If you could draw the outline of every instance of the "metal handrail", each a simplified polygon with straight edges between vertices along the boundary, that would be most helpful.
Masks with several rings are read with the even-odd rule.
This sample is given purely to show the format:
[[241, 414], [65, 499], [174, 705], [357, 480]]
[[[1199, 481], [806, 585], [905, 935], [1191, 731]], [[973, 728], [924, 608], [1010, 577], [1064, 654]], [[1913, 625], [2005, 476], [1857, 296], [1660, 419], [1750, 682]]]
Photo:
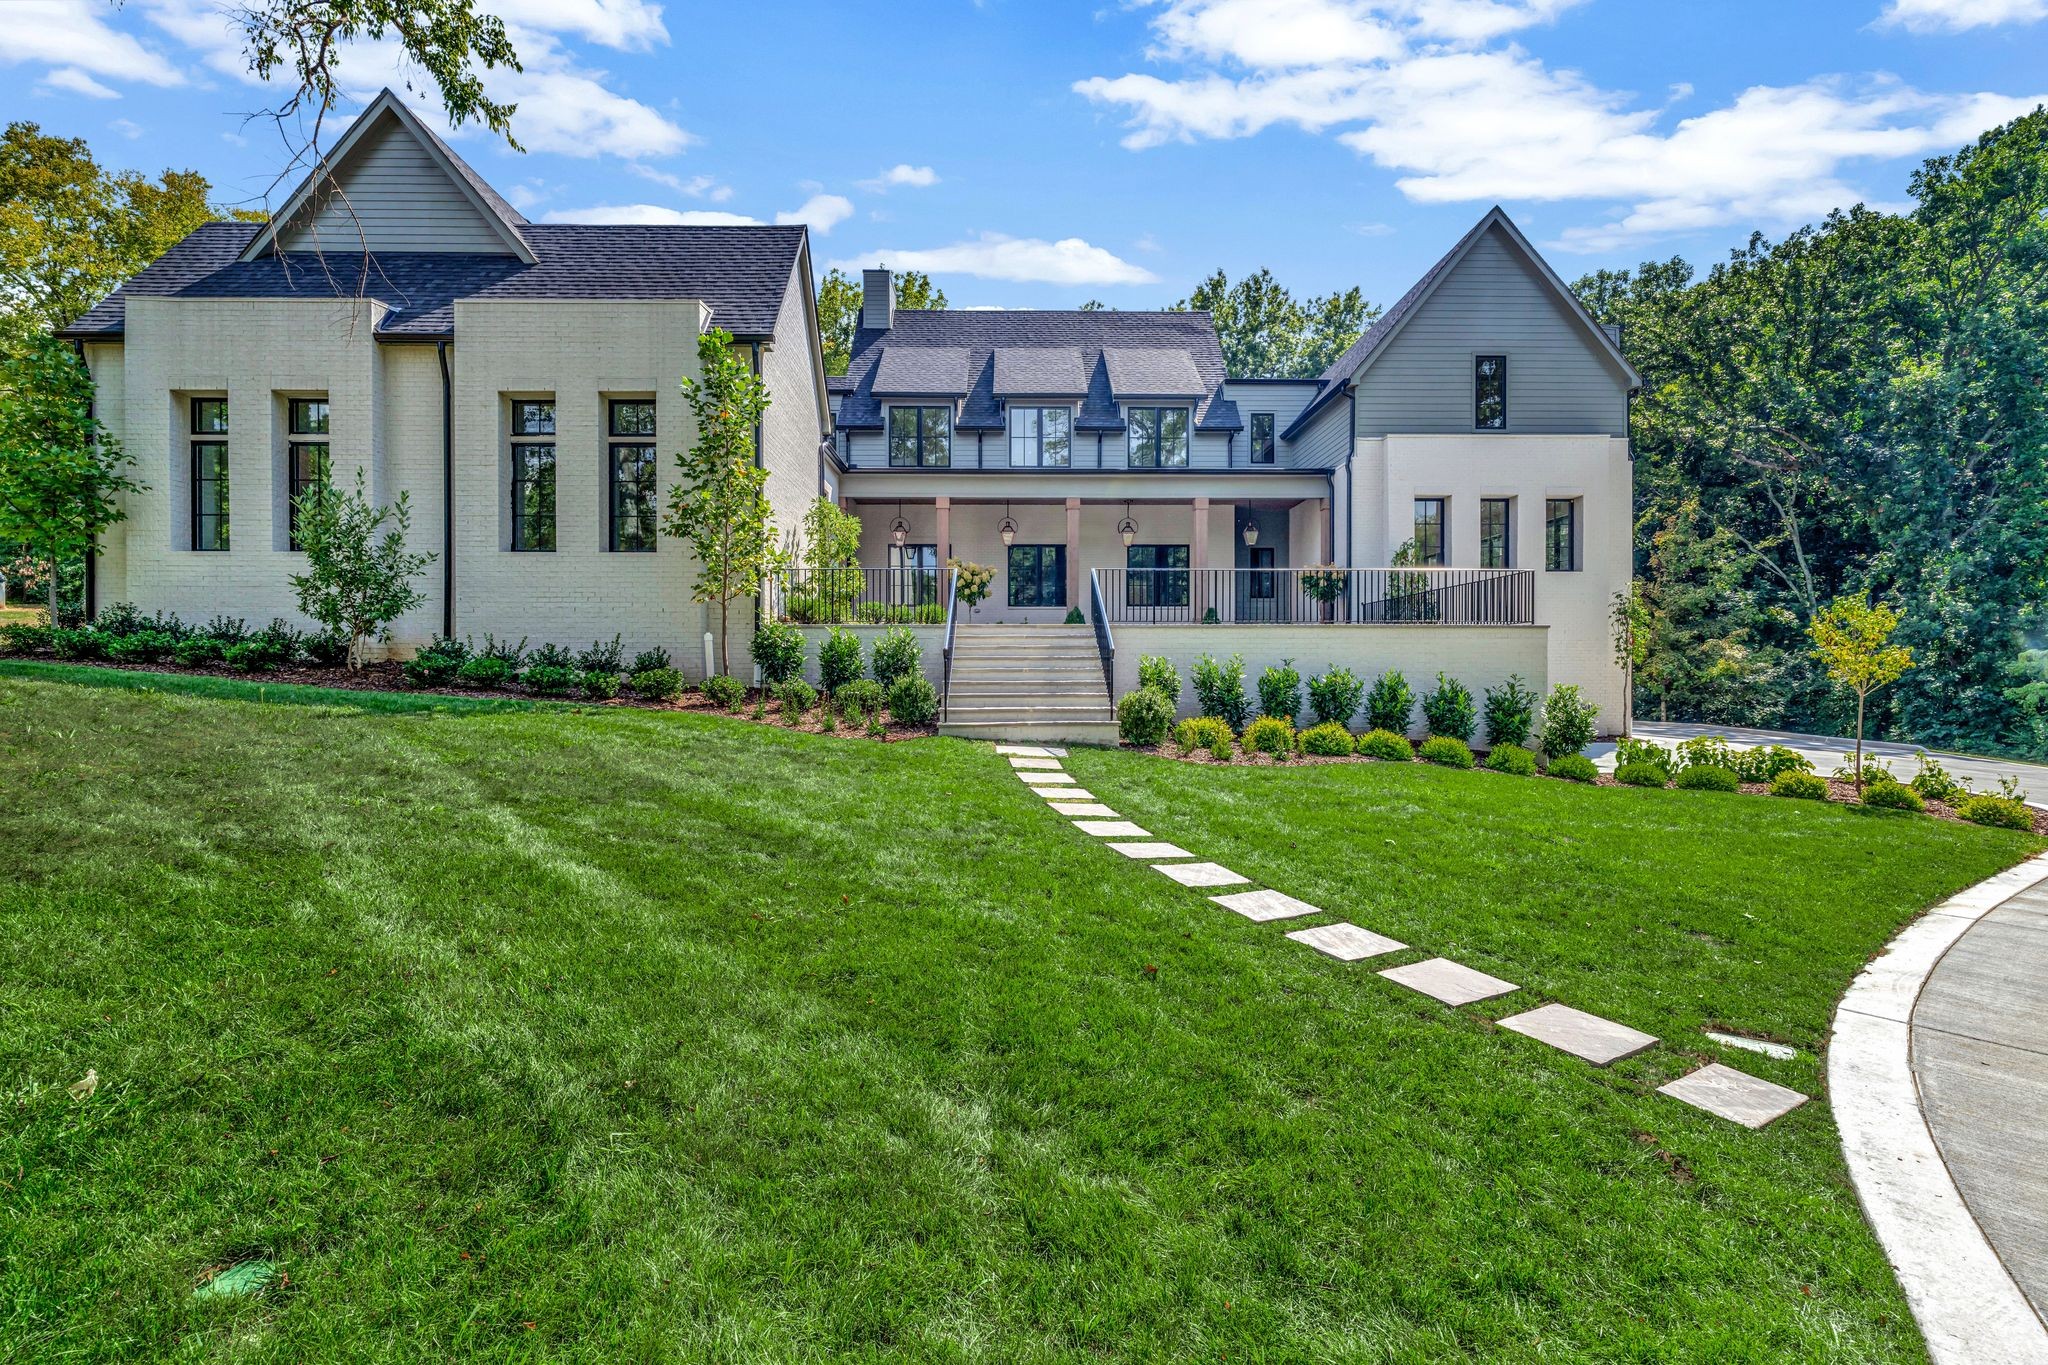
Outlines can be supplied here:
[[775, 584], [769, 608], [777, 618], [803, 624], [876, 624], [939, 625], [943, 619], [942, 587], [945, 570], [908, 567], [847, 566], [820, 569], [803, 567], [793, 568], [785, 580]]
[[1091, 615], [1105, 679], [1106, 691], [1114, 701], [1114, 661], [1115, 649], [1103, 592], [1099, 569], [1090, 569], [1091, 593]]
[[942, 649], [941, 719], [947, 719], [950, 697], [950, 677], [954, 651], [957, 614], [958, 581], [959, 571], [949, 565], [946, 571], [948, 585], [944, 643]]
[[1301, 625], [1338, 624], [1530, 625], [1534, 623], [1534, 573], [1527, 570], [1474, 569], [1429, 567], [1266, 569], [1111, 568], [1096, 570], [1108, 620], [1128, 624]]

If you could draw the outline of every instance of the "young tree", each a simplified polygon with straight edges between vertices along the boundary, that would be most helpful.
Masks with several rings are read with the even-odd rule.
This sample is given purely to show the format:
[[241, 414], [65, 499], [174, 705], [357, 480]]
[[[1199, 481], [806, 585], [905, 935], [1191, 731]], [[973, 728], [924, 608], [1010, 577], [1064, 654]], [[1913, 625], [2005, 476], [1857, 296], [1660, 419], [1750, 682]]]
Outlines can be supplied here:
[[734, 598], [755, 595], [781, 561], [765, 489], [767, 471], [756, 464], [755, 429], [770, 403], [766, 385], [734, 349], [731, 334], [715, 328], [698, 339], [701, 379], [683, 378], [681, 387], [696, 419], [697, 444], [675, 457], [683, 482], [672, 490], [663, 529], [666, 534], [688, 541], [699, 565], [692, 600], [719, 606], [720, 672], [729, 674], [729, 605]]
[[403, 491], [391, 506], [375, 506], [369, 498], [364, 472], [357, 470], [355, 491], [346, 493], [320, 483], [296, 500], [299, 544], [308, 557], [308, 573], [289, 576], [301, 611], [331, 631], [349, 636], [348, 668], [360, 669], [367, 642], [389, 640], [389, 624], [425, 599], [413, 582], [436, 558], [432, 553], [408, 553], [403, 545], [409, 528], [409, 503]]
[[1911, 649], [1890, 643], [1900, 616], [1883, 603], [1872, 605], [1860, 594], [1838, 598], [1816, 615], [1809, 628], [1815, 653], [1833, 681], [1853, 692], [1857, 701], [1854, 777], [1859, 800], [1864, 786], [1863, 740], [1866, 702], [1871, 693], [1897, 680], [1914, 663]]
[[[818, 314], [822, 354], [827, 374], [844, 375], [849, 365], [853, 341], [858, 328], [863, 299], [861, 281], [836, 268], [829, 270], [817, 288]], [[923, 272], [903, 271], [895, 276], [895, 308], [900, 309], [945, 309], [947, 297]]]
[[139, 486], [122, 472], [132, 461], [92, 415], [93, 388], [89, 373], [67, 345], [47, 336], [34, 336], [0, 355], [0, 541], [23, 543], [50, 566], [46, 588], [51, 623], [58, 621], [58, 584], [63, 561], [83, 555], [106, 527], [124, 518], [116, 496]]
[[1647, 662], [1654, 633], [1651, 611], [1641, 579], [1632, 579], [1627, 588], [1615, 594], [1610, 613], [1610, 618], [1616, 662], [1624, 671], [1623, 727], [1626, 734], [1633, 719], [1635, 680], [1637, 671]]

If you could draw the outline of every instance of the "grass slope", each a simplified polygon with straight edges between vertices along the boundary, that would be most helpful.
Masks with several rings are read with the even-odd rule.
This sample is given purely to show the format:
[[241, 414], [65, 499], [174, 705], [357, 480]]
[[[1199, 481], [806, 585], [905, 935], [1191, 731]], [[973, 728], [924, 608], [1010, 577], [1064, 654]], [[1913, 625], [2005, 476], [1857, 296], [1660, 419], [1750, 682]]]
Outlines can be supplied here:
[[[1669, 1047], [1600, 1073], [1485, 1023], [1534, 997], [1454, 1013], [1247, 923], [1069, 830], [982, 745], [841, 743], [729, 720], [615, 711], [270, 706], [65, 672], [0, 681], [0, 1066], [12, 1087], [0, 1140], [0, 1356], [22, 1359], [1157, 1360], [1913, 1360], [1922, 1353], [1905, 1306], [1847, 1188], [1824, 1104], [1751, 1135], [1646, 1092], [1689, 1063]], [[1417, 768], [1201, 769], [1103, 752], [1073, 757], [1090, 789], [1158, 832], [1372, 926], [1690, 1045], [1705, 1019], [1817, 1044], [1840, 986], [1915, 909], [2024, 855], [2021, 836], [1786, 802], [1602, 790]], [[291, 1278], [257, 1300], [191, 1298], [206, 1270], [260, 1253]], [[1817, 1064], [1738, 1063], [1816, 1093]], [[102, 1086], [82, 1103], [63, 1090], [91, 1066]]]

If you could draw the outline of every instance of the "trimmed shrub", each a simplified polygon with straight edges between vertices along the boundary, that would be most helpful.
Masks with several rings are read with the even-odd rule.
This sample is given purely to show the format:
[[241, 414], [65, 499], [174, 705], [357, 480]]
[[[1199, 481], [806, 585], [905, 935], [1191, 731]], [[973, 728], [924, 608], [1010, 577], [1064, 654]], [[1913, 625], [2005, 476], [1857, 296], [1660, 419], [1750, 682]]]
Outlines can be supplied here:
[[1373, 731], [1386, 731], [1405, 737], [1410, 727], [1414, 696], [1403, 674], [1397, 670], [1388, 670], [1374, 682], [1365, 699], [1365, 707], [1369, 729]]
[[169, 633], [153, 630], [141, 630], [130, 634], [114, 637], [107, 642], [107, 652], [110, 658], [118, 662], [137, 663], [152, 663], [165, 659], [177, 642]]
[[1661, 789], [1670, 784], [1670, 775], [1664, 767], [1651, 763], [1636, 762], [1618, 765], [1614, 775], [1617, 782], [1623, 785]]
[[1121, 742], [1137, 747], [1154, 747], [1163, 741], [1173, 722], [1174, 708], [1162, 692], [1150, 687], [1142, 686], [1122, 696], [1116, 711]]
[[1248, 753], [1265, 753], [1277, 758], [1284, 758], [1293, 752], [1296, 740], [1293, 724], [1278, 716], [1262, 716], [1248, 725], [1241, 737], [1241, 746]]
[[1411, 761], [1414, 756], [1413, 748], [1405, 736], [1386, 729], [1375, 729], [1359, 737], [1356, 744], [1356, 752], [1363, 756], [1386, 761]]
[[227, 647], [224, 652], [224, 661], [227, 666], [245, 672], [269, 671], [277, 666], [275, 649], [269, 645], [252, 638]]
[[608, 700], [618, 697], [623, 681], [618, 673], [598, 670], [589, 670], [582, 673], [579, 684], [585, 696], [593, 700]]
[[1863, 804], [1875, 808], [1898, 811], [1921, 812], [1926, 808], [1922, 797], [1910, 787], [1893, 781], [1871, 783], [1864, 790]]
[[701, 687], [703, 694], [721, 709], [728, 711], [736, 710], [745, 700], [746, 687], [736, 679], [722, 674], [705, 679]]
[[309, 661], [316, 665], [330, 668], [343, 666], [346, 662], [351, 640], [349, 636], [338, 631], [324, 629], [306, 637], [303, 643], [304, 651]]
[[1194, 665], [1194, 689], [1201, 714], [1223, 720], [1234, 733], [1242, 730], [1248, 721], [1251, 707], [1245, 690], [1243, 658], [1236, 653], [1221, 662], [1204, 653]]
[[823, 691], [836, 698], [841, 689], [862, 677], [862, 650], [859, 637], [843, 627], [834, 627], [819, 648], [819, 662]]
[[429, 645], [419, 652], [441, 655], [459, 663], [469, 657], [472, 651], [467, 641], [441, 635], [437, 633], [431, 637]]
[[1234, 760], [1235, 752], [1232, 742], [1219, 736], [1208, 747], [1208, 752], [1212, 761], [1219, 763], [1229, 763]]
[[886, 727], [882, 718], [878, 713], [868, 718], [865, 730], [866, 737], [877, 739], [886, 739]]
[[[221, 641], [209, 635], [196, 635], [178, 642], [172, 649], [172, 660], [181, 667], [201, 667], [214, 665], [222, 662], [224, 647]], [[454, 670], [451, 665], [450, 676]]]
[[1175, 742], [1184, 754], [1200, 748], [1214, 749], [1218, 743], [1228, 749], [1235, 737], [1228, 724], [1216, 717], [1202, 716], [1181, 721], [1174, 731]]
[[23, 623], [0, 627], [0, 654], [10, 654], [21, 655], [39, 653], [50, 649], [51, 627]]
[[1772, 784], [1781, 775], [1788, 772], [1812, 773], [1814, 764], [1804, 756], [1784, 746], [1776, 744], [1739, 751], [1736, 755], [1736, 773], [1744, 783]]
[[888, 629], [874, 643], [871, 653], [871, 671], [873, 678], [887, 691], [897, 679], [919, 671], [921, 664], [921, 646], [915, 634], [907, 627], [897, 626]]
[[939, 710], [939, 696], [934, 685], [917, 670], [899, 677], [890, 685], [887, 696], [887, 705], [890, 718], [899, 725], [918, 727], [930, 725], [937, 717]]
[[[458, 672], [465, 660], [467, 653], [445, 653], [437, 647], [429, 647], [401, 664], [401, 674], [406, 681], [416, 686], [433, 687], [448, 686], [457, 680]], [[437, 638], [435, 645], [442, 643]]]
[[565, 696], [577, 687], [580, 677], [572, 665], [564, 665], [556, 663], [543, 663], [530, 666], [523, 673], [520, 680], [523, 686], [535, 694], [545, 696]]
[[1739, 760], [1734, 749], [1724, 737], [1719, 735], [1704, 735], [1685, 740], [1677, 744], [1671, 767], [1674, 773], [1693, 767], [1715, 767], [1739, 773]]
[[473, 657], [491, 658], [504, 662], [512, 673], [517, 673], [527, 658], [526, 637], [522, 637], [517, 643], [497, 641], [494, 635], [487, 631], [484, 646], [473, 653]]
[[1472, 694], [1462, 683], [1439, 672], [1437, 676], [1437, 686], [1424, 696], [1421, 703], [1426, 728], [1430, 735], [1452, 738], [1468, 745], [1477, 724], [1476, 710]]
[[777, 684], [800, 672], [804, 662], [805, 644], [802, 632], [796, 625], [764, 618], [750, 641], [750, 656], [761, 672], [764, 681], [769, 684]]
[[880, 712], [886, 704], [886, 694], [880, 684], [872, 680], [858, 678], [843, 685], [833, 693], [834, 701], [852, 724], [857, 718]]
[[1280, 664], [1264, 669], [1257, 682], [1262, 716], [1279, 718], [1286, 721], [1291, 729], [1300, 711], [1301, 703], [1301, 678], [1291, 659], [1283, 659]]
[[563, 670], [573, 674], [576, 670], [576, 655], [563, 647], [551, 644], [544, 644], [526, 657], [527, 668], [540, 667]]
[[217, 614], [208, 623], [201, 633], [212, 637], [222, 642], [223, 647], [241, 642], [248, 634], [244, 618], [229, 617]]
[[1616, 755], [1617, 772], [1624, 767], [1648, 766], [1659, 769], [1668, 781], [1676, 766], [1672, 751], [1653, 741], [1631, 738], [1622, 738], [1617, 742]]
[[596, 641], [588, 648], [578, 652], [574, 661], [580, 672], [619, 675], [625, 671], [621, 637], [616, 633], [611, 642]]
[[641, 651], [624, 671], [625, 675], [630, 678], [641, 673], [672, 668], [672, 662], [667, 649], [658, 646]]
[[1553, 758], [1580, 753], [1594, 738], [1597, 707], [1583, 699], [1577, 686], [1560, 684], [1554, 687], [1543, 709], [1539, 743], [1545, 754]]
[[1501, 685], [1488, 688], [1484, 695], [1483, 714], [1488, 744], [1527, 747], [1534, 724], [1538, 699], [1535, 693], [1527, 688], [1520, 674], [1513, 674]]
[[1462, 769], [1471, 769], [1475, 762], [1472, 751], [1464, 741], [1448, 735], [1432, 735], [1417, 748], [1417, 756], [1427, 763]]
[[1364, 695], [1365, 687], [1364, 681], [1346, 667], [1338, 666], [1308, 680], [1307, 688], [1309, 709], [1318, 722], [1347, 727], [1358, 710]]
[[774, 691], [781, 713], [786, 718], [795, 718], [807, 713], [817, 704], [818, 690], [800, 677], [792, 677], [777, 685]]
[[1319, 756], [1348, 756], [1355, 752], [1355, 743], [1349, 732], [1340, 723], [1325, 721], [1302, 731], [1299, 736], [1299, 747], [1303, 753]]
[[1182, 679], [1172, 661], [1164, 656], [1140, 656], [1138, 663], [1138, 682], [1140, 687], [1158, 691], [1177, 710], [1182, 689]]
[[1497, 744], [1488, 754], [1485, 765], [1488, 770], [1519, 776], [1534, 776], [1537, 771], [1537, 763], [1535, 755], [1527, 749], [1513, 744]]
[[1740, 783], [1737, 774], [1729, 768], [1706, 765], [1695, 765], [1681, 769], [1675, 780], [1675, 784], [1680, 790], [1726, 792], [1738, 791]]
[[2014, 798], [1989, 794], [1981, 794], [1964, 798], [1955, 808], [1957, 814], [1964, 820], [1982, 825], [2024, 831], [2032, 830], [2032, 812], [2024, 802]]
[[1941, 763], [1923, 752], [1918, 756], [1919, 770], [1908, 784], [1924, 799], [1938, 801], [1954, 806], [1969, 794], [1967, 787], [1948, 773]]
[[104, 658], [110, 642], [109, 638], [90, 628], [60, 628], [50, 632], [50, 647], [57, 658], [65, 660], [91, 660]]
[[1582, 754], [1574, 753], [1555, 757], [1549, 760], [1546, 770], [1550, 776], [1571, 781], [1590, 784], [1597, 780], [1598, 770], [1593, 761]]
[[1086, 625], [1086, 618], [1078, 607], [1070, 607], [1062, 623], [1069, 626]]
[[1771, 781], [1771, 795], [1793, 799], [1827, 801], [1829, 796], [1827, 780], [1810, 771], [1786, 770]]
[[630, 683], [635, 693], [645, 699], [668, 702], [678, 699], [683, 694], [684, 682], [681, 672], [671, 667], [661, 667], [637, 671], [630, 676]]
[[460, 662], [455, 673], [455, 680], [463, 686], [484, 689], [494, 689], [508, 684], [517, 676], [515, 668], [503, 658], [493, 655], [477, 655]]

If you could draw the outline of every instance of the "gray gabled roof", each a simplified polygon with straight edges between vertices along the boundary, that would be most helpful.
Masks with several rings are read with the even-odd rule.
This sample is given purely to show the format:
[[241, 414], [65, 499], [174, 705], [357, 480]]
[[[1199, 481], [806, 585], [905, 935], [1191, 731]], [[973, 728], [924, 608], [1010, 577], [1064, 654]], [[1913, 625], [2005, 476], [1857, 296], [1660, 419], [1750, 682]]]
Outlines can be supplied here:
[[367, 259], [359, 252], [267, 254], [252, 260], [241, 259], [261, 225], [218, 221], [201, 227], [59, 334], [70, 339], [112, 339], [122, 336], [128, 297], [239, 298], [375, 298], [390, 306], [378, 334], [396, 338], [452, 337], [456, 300], [700, 300], [712, 309], [712, 323], [745, 340], [770, 339], [785, 323], [779, 311], [807, 241], [802, 226], [696, 226], [529, 224], [521, 229], [536, 258], [530, 265], [513, 256], [458, 253], [380, 253]]
[[1078, 347], [999, 347], [994, 352], [993, 392], [999, 397], [1019, 396], [1079, 398], [1087, 393], [1087, 374]]
[[938, 396], [965, 397], [969, 381], [969, 353], [965, 347], [942, 347], [886, 345], [877, 366], [873, 382], [874, 392], [894, 396]]
[[[956, 425], [962, 429], [1001, 430], [1006, 422], [995, 376], [1000, 352], [1051, 350], [1075, 352], [1082, 374], [1077, 429], [1120, 432], [1124, 425], [1112, 388], [1105, 350], [1184, 351], [1196, 378], [1190, 396], [1197, 430], [1217, 432], [1243, 429], [1236, 405], [1221, 395], [1226, 371], [1211, 317], [1206, 312], [1178, 311], [897, 310], [892, 328], [857, 330], [847, 373], [830, 381], [831, 392], [838, 398], [837, 423], [842, 429], [879, 429], [884, 410], [875, 383], [884, 355], [892, 348], [964, 348], [968, 354], [968, 385]], [[1032, 396], [1062, 396], [1057, 391]]]
[[1112, 392], [1119, 399], [1134, 398], [1194, 397], [1206, 393], [1208, 388], [1197, 371], [1189, 353], [1185, 350], [1160, 348], [1130, 348], [1113, 346], [1104, 350]]

